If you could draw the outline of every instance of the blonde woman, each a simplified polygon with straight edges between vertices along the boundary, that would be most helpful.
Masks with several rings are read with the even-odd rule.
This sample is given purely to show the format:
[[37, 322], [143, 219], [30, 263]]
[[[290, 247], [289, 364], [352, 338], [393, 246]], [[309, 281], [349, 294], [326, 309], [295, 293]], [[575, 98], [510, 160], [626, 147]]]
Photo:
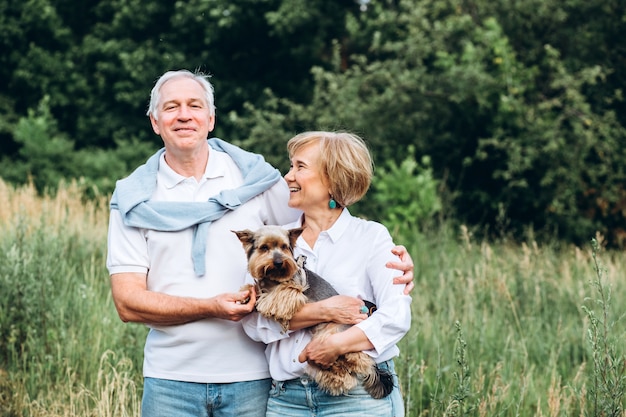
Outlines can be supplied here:
[[[399, 273], [386, 267], [386, 263], [393, 261], [392, 249], [394, 244], [388, 230], [381, 224], [352, 216], [347, 207], [361, 199], [369, 188], [373, 172], [371, 156], [363, 140], [354, 134], [342, 132], [305, 132], [294, 137], [287, 144], [292, 167], [284, 177], [290, 190], [289, 206], [304, 212], [298, 221], [285, 225], [286, 228], [303, 227], [303, 232], [296, 242], [295, 255], [307, 256], [306, 266], [331, 283], [340, 295], [316, 303], [306, 304], [292, 320], [288, 332], [283, 332], [279, 324], [255, 314], [244, 319], [244, 330], [255, 340], [267, 343], [266, 352], [273, 381], [267, 408], [267, 417], [290, 416], [401, 416], [405, 414], [392, 359], [399, 354], [397, 343], [410, 328], [410, 297], [404, 293], [404, 287], [393, 284], [393, 277]], [[370, 355], [379, 366], [394, 373], [395, 387], [390, 396], [375, 400], [365, 391], [361, 383], [345, 395], [333, 396], [320, 389], [306, 373], [306, 361], [327, 368], [340, 354], [363, 351]], [[312, 342], [308, 327], [322, 322], [334, 322], [354, 325], [347, 330], [331, 336], [323, 341]], [[379, 308], [369, 317], [362, 313], [363, 300], [372, 300]]]

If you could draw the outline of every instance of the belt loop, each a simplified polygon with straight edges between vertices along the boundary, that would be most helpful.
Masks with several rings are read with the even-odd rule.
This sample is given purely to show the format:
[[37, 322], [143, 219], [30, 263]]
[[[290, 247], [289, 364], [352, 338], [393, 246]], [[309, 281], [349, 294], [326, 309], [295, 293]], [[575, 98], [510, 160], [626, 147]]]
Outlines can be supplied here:
[[285, 381], [273, 380], [273, 383], [277, 392], [281, 392], [285, 390], [284, 389]]

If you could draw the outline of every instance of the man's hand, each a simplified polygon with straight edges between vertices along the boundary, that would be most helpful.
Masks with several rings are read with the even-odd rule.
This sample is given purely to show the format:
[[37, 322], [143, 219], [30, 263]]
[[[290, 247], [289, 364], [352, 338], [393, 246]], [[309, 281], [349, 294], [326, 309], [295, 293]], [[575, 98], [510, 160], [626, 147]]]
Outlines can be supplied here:
[[234, 321], [239, 321], [248, 314], [253, 311], [256, 301], [256, 293], [253, 287], [236, 293], [231, 293], [221, 294], [213, 298], [213, 317]]
[[394, 278], [394, 284], [405, 284], [404, 294], [407, 295], [414, 289], [413, 274], [414, 265], [410, 255], [404, 246], [399, 245], [392, 248], [392, 253], [400, 258], [400, 262], [389, 262], [386, 264], [387, 268], [399, 270], [405, 273], [401, 276]]

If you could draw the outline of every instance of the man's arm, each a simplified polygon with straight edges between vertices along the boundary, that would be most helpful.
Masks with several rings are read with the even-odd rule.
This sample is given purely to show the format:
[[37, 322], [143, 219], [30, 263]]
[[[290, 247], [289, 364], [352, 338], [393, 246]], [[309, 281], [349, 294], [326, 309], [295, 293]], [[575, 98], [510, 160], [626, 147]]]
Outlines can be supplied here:
[[[209, 298], [198, 298], [173, 296], [148, 290], [147, 287], [145, 274], [133, 273], [120, 273], [111, 275], [110, 281], [113, 299], [121, 321], [163, 325], [177, 325], [207, 318], [217, 318], [234, 321], [238, 321], [251, 312], [256, 301], [255, 294], [248, 291], [223, 294]], [[250, 302], [241, 305], [241, 301], [251, 296]]]

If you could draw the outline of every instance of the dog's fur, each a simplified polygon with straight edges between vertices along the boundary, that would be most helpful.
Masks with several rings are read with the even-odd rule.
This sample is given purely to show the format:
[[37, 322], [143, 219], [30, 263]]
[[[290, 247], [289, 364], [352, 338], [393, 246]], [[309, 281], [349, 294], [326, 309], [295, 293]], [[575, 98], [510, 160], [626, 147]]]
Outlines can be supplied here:
[[[242, 243], [248, 259], [248, 268], [255, 281], [257, 294], [256, 310], [262, 315], [278, 321], [286, 331], [292, 317], [305, 303], [318, 301], [338, 294], [333, 287], [320, 276], [305, 268], [302, 259], [294, 260], [293, 250], [296, 241], [302, 232], [302, 228], [287, 230], [277, 226], [264, 226], [255, 231], [248, 230], [234, 231]], [[378, 368], [372, 358], [363, 352], [355, 352], [342, 355], [327, 370], [308, 364], [307, 372], [318, 384], [322, 389], [333, 395], [341, 395], [346, 393], [357, 385], [357, 378], [362, 378], [365, 390], [375, 399], [383, 398], [390, 394], [394, 387], [393, 376], [389, 371]], [[350, 326], [333, 323], [320, 323], [312, 329], [313, 339], [325, 339], [330, 335], [344, 330]]]

